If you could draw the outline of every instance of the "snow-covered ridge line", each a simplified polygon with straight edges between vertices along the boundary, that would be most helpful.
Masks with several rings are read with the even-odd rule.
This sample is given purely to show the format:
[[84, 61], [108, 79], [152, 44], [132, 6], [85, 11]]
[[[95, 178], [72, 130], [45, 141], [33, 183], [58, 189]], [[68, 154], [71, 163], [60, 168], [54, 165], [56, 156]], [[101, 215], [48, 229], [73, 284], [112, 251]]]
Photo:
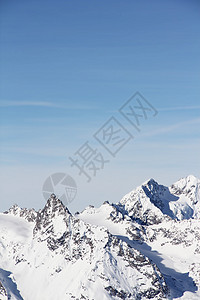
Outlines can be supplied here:
[[90, 224], [100, 225], [105, 227], [113, 234], [125, 241], [134, 248], [138, 249], [142, 253], [153, 261], [159, 268], [164, 277], [169, 289], [169, 299], [200, 299], [200, 294], [199, 290], [200, 286], [199, 274], [198, 270], [200, 258], [200, 251], [199, 247], [200, 241], [200, 227], [199, 223], [200, 215], [199, 205], [200, 185], [200, 180], [191, 175], [178, 181], [170, 187], [161, 186], [153, 179], [148, 180], [131, 192], [124, 196], [120, 202], [116, 204], [104, 203], [100, 208], [88, 207], [76, 216], [76, 217]]
[[191, 175], [176, 182], [170, 187], [159, 185], [155, 180], [151, 179], [123, 197], [119, 203], [115, 204], [104, 202], [102, 206], [98, 208], [91, 206], [73, 216], [70, 212], [56, 196], [52, 194], [43, 209], [37, 212], [33, 209], [22, 209], [15, 205], [6, 212], [0, 215], [0, 268], [12, 276], [12, 280], [18, 286], [13, 291], [14, 299], [37, 300], [84, 299], [93, 300], [112, 299], [200, 299], [199, 287], [200, 235], [200, 227], [199, 223], [200, 215], [199, 202], [200, 180]]
[[[181, 179], [169, 187], [159, 184], [153, 179], [147, 180], [141, 185], [124, 196], [118, 204], [110, 204], [108, 201], [103, 204], [113, 208], [116, 212], [131, 219], [141, 225], [148, 225], [158, 223], [172, 219], [176, 220], [180, 220], [193, 218], [200, 219], [200, 180], [192, 175]], [[80, 215], [84, 215], [86, 211], [90, 214], [94, 211], [98, 212], [101, 208], [96, 208], [89, 206], [80, 213]]]
[[[2, 233], [2, 246], [0, 254], [1, 259], [0, 262], [6, 272], [12, 272], [23, 299], [33, 300], [48, 299], [98, 299], [134, 299], [138, 297], [142, 299], [148, 298], [153, 299], [165, 298], [168, 291], [165, 281], [157, 266], [151, 262], [148, 258], [122, 240], [114, 236], [105, 228], [88, 224], [74, 217], [56, 196], [52, 195], [42, 210], [37, 213], [36, 221], [31, 222], [19, 215], [15, 216], [7, 214], [0, 215], [0, 220], [4, 221], [6, 234]], [[19, 238], [17, 232], [25, 232], [29, 228], [33, 228], [28, 237], [26, 236]], [[15, 226], [18, 221], [19, 223], [17, 231]], [[15, 241], [13, 242], [12, 236], [16, 235]]]

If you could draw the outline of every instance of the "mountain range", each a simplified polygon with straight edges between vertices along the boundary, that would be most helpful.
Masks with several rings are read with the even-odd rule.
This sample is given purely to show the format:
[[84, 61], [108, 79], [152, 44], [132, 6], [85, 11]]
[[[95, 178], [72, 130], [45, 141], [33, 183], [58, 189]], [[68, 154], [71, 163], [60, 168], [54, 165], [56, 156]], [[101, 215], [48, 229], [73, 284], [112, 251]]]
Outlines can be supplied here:
[[153, 179], [148, 180], [122, 198], [120, 202], [115, 204], [106, 201], [98, 208], [91, 206], [73, 215], [53, 193], [48, 200], [43, 209], [38, 211], [13, 205], [8, 211], [0, 214], [0, 300], [8, 299], [41, 300], [57, 300], [84, 299], [91, 300], [124, 299], [183, 299], [187, 300], [200, 299], [200, 180], [191, 174], [190, 176], [181, 179], [168, 187], [159, 184]]

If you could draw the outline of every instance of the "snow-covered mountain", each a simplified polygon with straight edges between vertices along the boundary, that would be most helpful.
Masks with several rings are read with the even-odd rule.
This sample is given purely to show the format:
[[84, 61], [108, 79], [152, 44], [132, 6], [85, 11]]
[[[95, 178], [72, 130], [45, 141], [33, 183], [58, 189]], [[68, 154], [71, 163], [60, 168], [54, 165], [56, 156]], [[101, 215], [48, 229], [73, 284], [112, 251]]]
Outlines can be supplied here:
[[125, 241], [133, 248], [137, 249], [155, 263], [159, 268], [167, 284], [169, 290], [168, 299], [200, 299], [200, 293], [197, 289], [200, 288], [200, 212], [199, 208], [200, 202], [200, 180], [191, 175], [176, 182], [169, 188], [158, 184], [155, 180], [151, 179], [147, 181], [140, 186], [123, 197], [119, 203], [113, 204], [106, 202], [99, 208], [95, 208], [91, 206], [87, 207], [83, 212], [75, 215], [80, 219], [90, 224], [94, 224], [98, 226], [104, 226], [114, 235]]
[[200, 205], [200, 180], [191, 175], [168, 187], [162, 186], [152, 179], [147, 181], [139, 187], [123, 197], [119, 203], [113, 204], [106, 202], [99, 208], [87, 207], [84, 211], [73, 216], [57, 197], [53, 193], [43, 209], [37, 212], [32, 209], [22, 209], [15, 205], [5, 213], [0, 214], [0, 299], [50, 300], [79, 299], [97, 300], [114, 299], [200, 299]]

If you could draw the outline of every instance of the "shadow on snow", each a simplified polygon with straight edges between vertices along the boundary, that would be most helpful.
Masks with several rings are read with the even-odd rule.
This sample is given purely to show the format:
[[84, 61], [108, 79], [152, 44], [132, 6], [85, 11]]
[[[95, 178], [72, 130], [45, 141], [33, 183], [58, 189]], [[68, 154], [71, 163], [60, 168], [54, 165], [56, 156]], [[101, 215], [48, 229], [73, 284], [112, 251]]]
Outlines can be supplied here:
[[175, 270], [166, 266], [162, 263], [163, 258], [162, 258], [160, 253], [156, 251], [152, 251], [151, 247], [144, 243], [141, 244], [135, 241], [130, 241], [127, 237], [123, 236], [116, 236], [119, 238], [124, 241], [133, 248], [140, 251], [142, 254], [149, 258], [152, 262], [156, 264], [160, 270], [164, 278], [166, 283], [170, 290], [170, 296], [173, 299], [183, 296], [184, 292], [188, 291], [193, 293], [197, 291], [197, 287], [195, 283], [191, 277], [190, 278], [189, 273], [184, 273], [178, 272]]
[[12, 295], [18, 300], [23, 300], [22, 296], [21, 296], [19, 291], [15, 282], [14, 283], [11, 277], [10, 279], [10, 276], [12, 273], [1, 268], [0, 269], [0, 280], [5, 288], [8, 295], [8, 299], [11, 299]]

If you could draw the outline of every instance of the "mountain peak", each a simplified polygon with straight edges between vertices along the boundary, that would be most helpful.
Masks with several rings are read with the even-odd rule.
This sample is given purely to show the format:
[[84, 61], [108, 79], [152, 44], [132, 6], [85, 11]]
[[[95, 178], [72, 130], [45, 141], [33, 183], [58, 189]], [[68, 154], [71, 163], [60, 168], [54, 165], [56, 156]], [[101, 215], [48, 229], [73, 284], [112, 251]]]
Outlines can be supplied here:
[[179, 185], [177, 184], [183, 185], [183, 184], [187, 185], [185, 184], [189, 185], [198, 184], [196, 183], [200, 182], [200, 180], [196, 177], [193, 175], [188, 175], [188, 176], [181, 178], [176, 182], [175, 181], [174, 185]]
[[191, 174], [186, 177], [188, 181], [198, 180], [198, 178]]
[[49, 215], [51, 215], [53, 218], [56, 213], [61, 214], [66, 214], [66, 213], [71, 215], [71, 214], [67, 207], [63, 204], [61, 200], [60, 201], [54, 193], [52, 193], [50, 197], [47, 201], [47, 202], [43, 210], [46, 210]]
[[156, 185], [157, 187], [158, 183], [155, 179], [154, 181], [154, 178], [151, 178], [147, 180], [142, 184], [142, 186], [146, 186], [147, 185], [149, 186], [154, 185], [152, 186]]
[[57, 198], [55, 194], [53, 192], [50, 197], [50, 198], [55, 199]]
[[[51, 194], [43, 209], [38, 211], [20, 208], [15, 205], [6, 214], [0, 214], [0, 251], [1, 267], [8, 266], [9, 271], [0, 268], [0, 299], [6, 299], [10, 296], [5, 294], [7, 288], [18, 291], [12, 278], [16, 280], [24, 297], [31, 300], [40, 299], [96, 299], [96, 290], [102, 299], [165, 299], [169, 297], [175, 299], [191, 299], [199, 286], [199, 258], [200, 250], [199, 246], [200, 192], [200, 181], [191, 174], [169, 188], [158, 183], [152, 178], [128, 194], [117, 204], [110, 204], [106, 202], [99, 208], [90, 206], [78, 215], [73, 216], [55, 194]], [[36, 214], [36, 219], [32, 218], [32, 225], [27, 218]], [[19, 219], [24, 217], [28, 222]]]
[[44, 237], [52, 234], [52, 236], [62, 236], [63, 232], [67, 230], [66, 229], [69, 223], [72, 216], [70, 212], [64, 205], [56, 196], [55, 194], [51, 194], [50, 198], [48, 199], [46, 204], [42, 210], [38, 212], [36, 222], [36, 224], [34, 228], [34, 236], [38, 234], [40, 232]]
[[171, 185], [171, 189], [175, 191], [175, 190], [182, 193], [182, 192], [186, 193], [190, 192], [189, 193], [200, 188], [200, 180], [198, 178], [193, 175], [187, 175], [189, 176], [179, 179], [178, 181]]

